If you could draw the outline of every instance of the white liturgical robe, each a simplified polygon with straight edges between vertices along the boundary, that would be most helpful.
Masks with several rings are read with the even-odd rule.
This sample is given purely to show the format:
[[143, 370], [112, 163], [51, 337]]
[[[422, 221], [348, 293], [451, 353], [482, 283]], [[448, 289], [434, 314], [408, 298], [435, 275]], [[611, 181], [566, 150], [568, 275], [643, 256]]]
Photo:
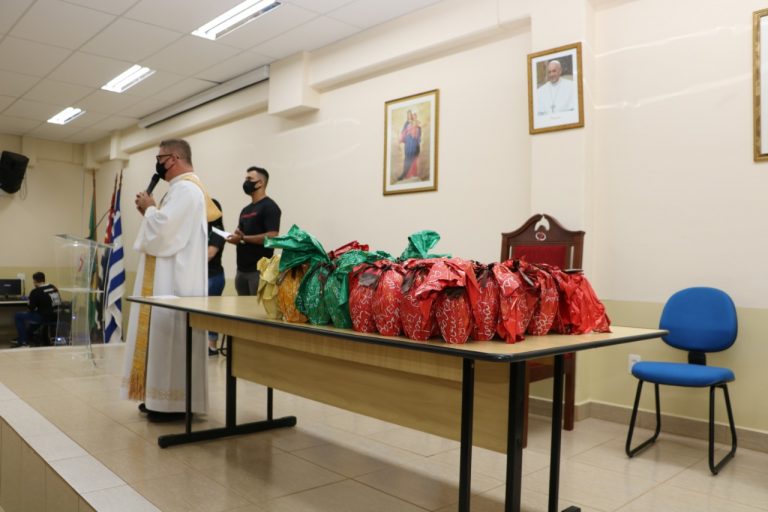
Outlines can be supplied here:
[[541, 115], [575, 110], [577, 104], [576, 89], [573, 81], [565, 78], [560, 78], [554, 85], [549, 81], [537, 89], [537, 114]]
[[[151, 206], [146, 209], [133, 249], [141, 253], [133, 295], [141, 295], [146, 255], [156, 256], [152, 295], [207, 296], [207, 226], [204, 194], [200, 187], [182, 175], [171, 180], [168, 191], [158, 208]], [[163, 412], [185, 411], [185, 387], [186, 313], [163, 308], [152, 308], [147, 352], [145, 405], [148, 409]], [[204, 331], [192, 330], [192, 412], [205, 413], [208, 407], [206, 335]], [[138, 327], [140, 306], [134, 303], [131, 307], [126, 340], [126, 354], [121, 393], [123, 398], [127, 398]]]

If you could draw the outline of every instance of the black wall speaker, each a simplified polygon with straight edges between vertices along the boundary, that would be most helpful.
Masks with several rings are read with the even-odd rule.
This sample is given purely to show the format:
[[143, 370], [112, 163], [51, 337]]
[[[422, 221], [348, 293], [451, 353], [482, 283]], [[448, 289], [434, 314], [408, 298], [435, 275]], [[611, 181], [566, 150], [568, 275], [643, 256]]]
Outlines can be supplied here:
[[23, 181], [29, 160], [29, 158], [23, 155], [7, 151], [3, 151], [0, 157], [0, 189], [10, 194], [17, 192], [20, 188]]

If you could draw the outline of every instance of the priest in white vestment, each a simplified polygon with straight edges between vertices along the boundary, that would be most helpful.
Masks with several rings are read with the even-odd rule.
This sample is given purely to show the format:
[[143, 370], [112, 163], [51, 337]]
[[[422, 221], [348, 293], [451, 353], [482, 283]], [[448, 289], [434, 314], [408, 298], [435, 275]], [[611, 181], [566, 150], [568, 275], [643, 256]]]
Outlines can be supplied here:
[[[189, 144], [182, 140], [174, 139], [161, 142], [157, 158], [156, 171], [170, 186], [157, 207], [152, 196], [145, 191], [136, 195], [136, 205], [143, 218], [133, 249], [141, 253], [133, 295], [207, 296], [207, 236], [206, 195], [193, 171]], [[140, 319], [140, 304], [132, 304], [127, 331], [125, 367], [122, 391], [122, 397], [144, 401], [138, 408], [147, 413], [150, 421], [168, 421], [181, 418], [185, 407], [185, 391], [186, 313], [164, 308], [152, 307], [149, 322]], [[206, 413], [208, 407], [206, 335], [204, 331], [192, 330], [192, 413]], [[153, 267], [154, 276], [149, 279]], [[143, 360], [147, 365], [142, 369]]]
[[543, 115], [562, 112], [574, 111], [577, 107], [577, 93], [575, 85], [573, 81], [562, 77], [562, 64], [557, 60], [552, 60], [547, 65], [547, 75], [548, 81], [537, 89], [537, 106], [536, 110], [538, 115]]

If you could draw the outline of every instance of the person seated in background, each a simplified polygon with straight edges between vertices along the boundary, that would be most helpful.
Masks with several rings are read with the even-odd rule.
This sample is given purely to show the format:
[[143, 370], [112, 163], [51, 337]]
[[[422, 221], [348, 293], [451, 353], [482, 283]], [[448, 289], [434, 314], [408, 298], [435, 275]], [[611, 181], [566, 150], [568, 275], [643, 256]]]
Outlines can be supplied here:
[[46, 278], [44, 272], [37, 272], [32, 275], [34, 288], [29, 295], [28, 304], [29, 311], [16, 313], [14, 318], [17, 332], [16, 346], [28, 346], [34, 332], [41, 324], [46, 323], [57, 322], [57, 308], [62, 304], [58, 289], [53, 285], [46, 282]]

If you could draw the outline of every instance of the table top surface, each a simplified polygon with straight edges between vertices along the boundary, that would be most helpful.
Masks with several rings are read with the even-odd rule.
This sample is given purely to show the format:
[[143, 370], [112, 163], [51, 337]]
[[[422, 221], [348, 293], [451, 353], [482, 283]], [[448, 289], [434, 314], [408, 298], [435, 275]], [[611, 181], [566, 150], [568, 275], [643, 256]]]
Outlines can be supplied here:
[[611, 333], [594, 333], [575, 335], [551, 334], [543, 336], [526, 336], [525, 340], [515, 343], [505, 343], [501, 338], [488, 341], [469, 341], [464, 344], [449, 344], [436, 337], [427, 341], [416, 341], [403, 337], [384, 336], [374, 333], [362, 333], [349, 329], [336, 328], [331, 325], [314, 325], [307, 323], [294, 323], [266, 318], [256, 296], [184, 297], [159, 296], [147, 297], [131, 296], [128, 301], [177, 310], [193, 314], [229, 319], [261, 326], [281, 328], [344, 339], [354, 342], [376, 344], [421, 351], [434, 352], [473, 359], [506, 362], [519, 361], [631, 342], [659, 338], [668, 332], [664, 330], [618, 326], [611, 326]]
[[14, 299], [0, 299], [0, 307], [5, 306], [24, 306], [28, 304], [28, 300]]

